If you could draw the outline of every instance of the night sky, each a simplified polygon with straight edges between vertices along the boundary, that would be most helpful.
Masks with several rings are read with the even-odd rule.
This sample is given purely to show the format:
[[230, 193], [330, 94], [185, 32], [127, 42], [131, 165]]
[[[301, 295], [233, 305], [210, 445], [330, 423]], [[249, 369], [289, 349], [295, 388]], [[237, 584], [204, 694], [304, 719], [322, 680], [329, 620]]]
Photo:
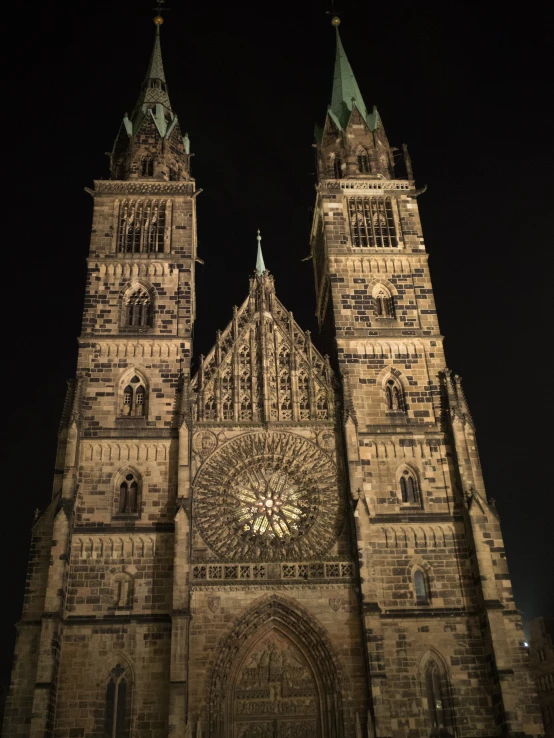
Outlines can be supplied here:
[[[526, 618], [554, 614], [554, 492], [552, 464], [553, 363], [550, 321], [552, 250], [553, 153], [550, 37], [538, 6], [449, 2], [378, 2], [342, 0], [341, 37], [368, 107], [377, 105], [392, 146], [408, 142], [418, 186], [429, 185], [419, 202], [448, 366], [461, 376], [476, 425], [487, 487], [500, 512], [517, 603]], [[83, 191], [94, 179], [109, 178], [107, 156], [125, 111], [132, 112], [153, 44], [152, 2], [80, 2], [44, 7], [32, 53], [33, 71], [16, 101], [26, 132], [17, 138], [26, 155], [13, 157], [12, 173], [24, 182], [17, 189], [4, 250], [13, 266], [4, 273], [4, 330], [8, 335], [4, 387], [4, 541], [3, 634], [0, 667], [0, 683], [8, 679], [16, 622], [20, 615], [33, 510], [46, 507], [50, 499], [57, 433], [67, 381], [75, 372], [93, 199]], [[329, 19], [330, 0], [286, 4], [196, 3], [174, 0], [162, 30], [162, 49], [171, 102], [192, 142], [194, 176], [204, 192], [198, 197], [199, 253], [206, 266], [197, 266], [197, 314], [194, 355], [209, 351], [217, 328], [223, 329], [246, 295], [255, 260], [257, 228], [261, 228], [266, 265], [275, 275], [278, 297], [317, 341], [312, 264], [300, 260], [308, 255], [315, 177], [313, 123], [322, 124], [331, 95], [335, 42]]]

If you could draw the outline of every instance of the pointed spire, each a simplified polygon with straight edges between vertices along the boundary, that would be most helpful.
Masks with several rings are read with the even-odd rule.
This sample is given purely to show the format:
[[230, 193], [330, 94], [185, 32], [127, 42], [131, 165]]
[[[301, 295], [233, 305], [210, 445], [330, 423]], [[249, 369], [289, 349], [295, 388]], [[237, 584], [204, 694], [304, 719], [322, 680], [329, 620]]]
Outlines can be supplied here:
[[266, 272], [266, 269], [263, 257], [261, 246], [261, 242], [262, 238], [260, 233], [260, 229], [256, 232], [258, 233], [257, 238], [258, 244], [256, 266], [256, 272], [261, 275]]
[[[133, 119], [141, 110], [144, 114], [150, 106], [150, 108], [157, 104], [161, 104], [171, 114], [172, 110], [167, 90], [167, 86], [163, 64], [161, 51], [160, 34], [160, 28], [164, 18], [158, 15], [153, 19], [156, 26], [156, 31], [153, 50], [140, 93], [133, 114]], [[152, 110], [155, 114], [156, 109]]]
[[346, 129], [354, 104], [372, 131], [376, 129], [378, 121], [378, 113], [375, 109], [369, 114], [350, 64], [342, 44], [338, 28], [341, 20], [336, 16], [331, 20], [336, 32], [336, 53], [332, 97], [329, 113], [339, 128]]

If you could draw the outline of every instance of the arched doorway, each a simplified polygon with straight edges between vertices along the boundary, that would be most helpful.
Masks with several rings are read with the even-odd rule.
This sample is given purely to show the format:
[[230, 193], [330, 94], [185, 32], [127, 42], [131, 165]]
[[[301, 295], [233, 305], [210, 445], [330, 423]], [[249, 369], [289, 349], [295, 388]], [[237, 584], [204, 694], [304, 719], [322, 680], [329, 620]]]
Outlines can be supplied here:
[[273, 596], [251, 608], [238, 622], [226, 638], [220, 643], [215, 665], [211, 676], [208, 701], [209, 711], [209, 738], [343, 738], [344, 734], [342, 689], [345, 681], [338, 660], [324, 633], [314, 620], [294, 602]]
[[319, 690], [312, 668], [303, 654], [286, 635], [277, 629], [272, 629], [250, 649], [237, 672], [233, 686], [230, 706], [234, 728], [233, 738], [311, 738], [321, 735], [319, 713]]

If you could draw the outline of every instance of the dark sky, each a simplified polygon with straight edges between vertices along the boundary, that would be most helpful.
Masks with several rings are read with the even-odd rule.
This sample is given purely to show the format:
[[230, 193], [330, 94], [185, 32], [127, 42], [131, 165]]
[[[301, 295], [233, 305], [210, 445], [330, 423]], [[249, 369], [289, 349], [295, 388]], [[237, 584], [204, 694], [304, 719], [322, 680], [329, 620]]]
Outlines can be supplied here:
[[[392, 145], [408, 142], [419, 187], [429, 185], [419, 202], [448, 364], [462, 376], [476, 425], [487, 487], [500, 511], [517, 602], [526, 617], [554, 614], [554, 492], [551, 454], [553, 409], [551, 332], [547, 318], [551, 306], [553, 162], [550, 40], [540, 6], [523, 4], [342, 0], [342, 38], [367, 105], [377, 104]], [[82, 1], [43, 8], [32, 51], [33, 69], [10, 110], [24, 124], [11, 173], [22, 176], [3, 249], [13, 266], [3, 274], [8, 291], [3, 325], [8, 334], [4, 362], [4, 479], [5, 573], [11, 589], [4, 588], [0, 682], [8, 677], [15, 622], [19, 619], [33, 510], [48, 505], [65, 381], [75, 372], [92, 204], [84, 189], [95, 178], [108, 178], [107, 158], [123, 114], [133, 108], [153, 43], [152, 2]], [[162, 31], [162, 48], [172, 104], [192, 142], [194, 175], [204, 191], [199, 197], [199, 254], [206, 266], [197, 269], [196, 355], [209, 349], [217, 328], [225, 328], [235, 305], [244, 299], [255, 260], [256, 229], [261, 227], [266, 265], [275, 275], [278, 295], [304, 328], [315, 331], [312, 265], [306, 262], [314, 187], [313, 125], [322, 122], [330, 99], [334, 56], [334, 33], [325, 14], [331, 0], [284, 5], [174, 1]], [[6, 137], [3, 145], [17, 149], [15, 139]]]

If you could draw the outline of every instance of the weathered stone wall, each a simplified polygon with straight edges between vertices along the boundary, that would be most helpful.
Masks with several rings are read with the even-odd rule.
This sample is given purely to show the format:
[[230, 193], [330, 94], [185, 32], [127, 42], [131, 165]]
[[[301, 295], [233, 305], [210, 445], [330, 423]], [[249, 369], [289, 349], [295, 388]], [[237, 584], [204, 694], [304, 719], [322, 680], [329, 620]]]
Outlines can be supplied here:
[[[319, 187], [312, 236], [319, 324], [334, 326], [336, 361], [343, 378], [347, 419], [345, 434], [351, 493], [353, 498], [362, 582], [362, 598], [377, 735], [428, 735], [432, 725], [425, 678], [428, 661], [434, 659], [447, 685], [451, 729], [468, 736], [496, 734], [501, 730], [539, 734], [542, 729], [527, 668], [519, 615], [515, 610], [498, 517], [487, 504], [471, 417], [459, 385], [447, 373], [413, 183], [381, 180], [347, 170], [347, 180], [323, 180]], [[392, 198], [397, 247], [355, 246], [347, 201], [354, 196]], [[393, 315], [379, 316], [375, 296], [381, 285], [392, 298]], [[416, 500], [404, 501], [399, 480], [405, 471], [415, 478]], [[393, 409], [387, 401], [386, 384], [391, 379], [402, 395], [401, 406]], [[427, 590], [426, 602], [417, 599], [414, 573], [421, 570]]]

